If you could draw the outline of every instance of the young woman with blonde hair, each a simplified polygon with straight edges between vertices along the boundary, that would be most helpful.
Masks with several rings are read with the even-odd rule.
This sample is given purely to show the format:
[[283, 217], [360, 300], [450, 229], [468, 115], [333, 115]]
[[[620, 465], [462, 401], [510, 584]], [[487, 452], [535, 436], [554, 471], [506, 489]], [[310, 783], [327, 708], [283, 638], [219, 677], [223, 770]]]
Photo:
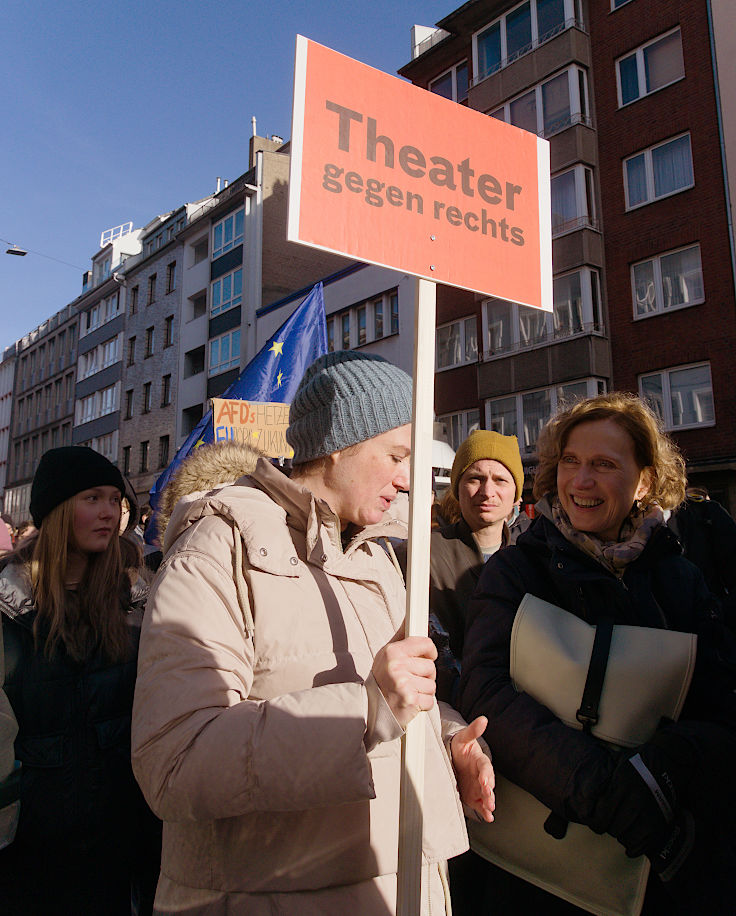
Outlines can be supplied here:
[[6, 694], [19, 725], [14, 754], [20, 763], [20, 813], [15, 840], [0, 852], [0, 898], [8, 912], [25, 913], [125, 914], [150, 912], [150, 891], [142, 874], [147, 853], [150, 864], [149, 885], [157, 872], [155, 825], [133, 780], [130, 762], [130, 723], [140, 630], [147, 588], [141, 577], [141, 556], [136, 544], [118, 534], [124, 482], [117, 468], [101, 455], [86, 447], [63, 447], [43, 454], [31, 487], [31, 515], [38, 531], [5, 560], [0, 582]]

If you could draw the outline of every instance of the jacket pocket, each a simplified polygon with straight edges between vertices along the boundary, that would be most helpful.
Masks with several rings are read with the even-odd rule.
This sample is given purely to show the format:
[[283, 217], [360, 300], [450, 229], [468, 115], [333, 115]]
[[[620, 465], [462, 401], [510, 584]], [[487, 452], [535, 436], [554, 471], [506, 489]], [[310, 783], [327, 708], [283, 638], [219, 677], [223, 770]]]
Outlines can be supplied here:
[[64, 738], [63, 734], [48, 736], [21, 736], [16, 739], [15, 746], [16, 757], [27, 767], [44, 768], [61, 767], [64, 761]]
[[131, 719], [129, 715], [125, 715], [95, 723], [95, 729], [100, 749], [104, 751], [119, 748], [129, 751], [131, 740]]

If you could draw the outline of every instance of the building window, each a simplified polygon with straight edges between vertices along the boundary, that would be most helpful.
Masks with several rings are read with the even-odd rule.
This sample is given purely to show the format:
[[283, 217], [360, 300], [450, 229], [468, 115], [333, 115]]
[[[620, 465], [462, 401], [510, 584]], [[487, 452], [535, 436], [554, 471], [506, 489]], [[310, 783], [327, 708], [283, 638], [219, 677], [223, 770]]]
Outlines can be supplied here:
[[675, 82], [685, 76], [680, 28], [676, 28], [668, 33], [649, 42], [617, 61], [618, 106], [624, 106]]
[[690, 138], [690, 134], [685, 134], [652, 147], [629, 158], [624, 161], [624, 178], [627, 209], [631, 209], [690, 188], [694, 183]]
[[193, 245], [193, 265], [195, 265], [206, 259], [208, 255], [208, 239], [204, 238]]
[[[96, 329], [100, 325], [101, 308], [99, 303], [87, 311], [85, 319], [85, 325], [84, 329], [85, 335]], [[36, 354], [32, 354], [32, 363], [34, 355]], [[32, 366], [32, 372], [34, 367]]]
[[186, 319], [187, 323], [190, 321], [195, 320], [205, 315], [207, 311], [207, 297], [206, 292], [201, 292], [194, 296], [189, 298], [190, 307]]
[[478, 348], [477, 343], [477, 322], [475, 316], [438, 327], [436, 333], [436, 370], [440, 370], [454, 367], [477, 361]]
[[242, 300], [242, 267], [232, 272], [224, 275], [213, 282], [211, 289], [211, 302], [210, 315], [214, 316], [241, 304]]
[[374, 339], [381, 339], [384, 335], [384, 311], [383, 298], [379, 298], [373, 302], [374, 330]]
[[171, 402], [171, 374], [167, 374], [162, 377], [161, 398], [161, 407], [168, 406]]
[[131, 456], [131, 446], [123, 446], [123, 472], [126, 476], [130, 474]]
[[597, 224], [594, 198], [592, 170], [581, 165], [575, 167], [553, 177], [551, 183], [552, 233], [558, 236], [584, 227], [597, 228]]
[[119, 389], [118, 384], [113, 384], [77, 401], [75, 425], [80, 425], [118, 410]]
[[164, 435], [159, 438], [159, 462], [158, 464], [159, 468], [164, 468], [168, 466], [169, 460], [169, 435]]
[[145, 473], [148, 471], [149, 459], [149, 441], [145, 440], [140, 443], [140, 450], [139, 473]]
[[578, 123], [590, 124], [588, 113], [587, 78], [584, 70], [573, 66], [511, 100], [495, 111], [491, 112], [491, 116], [536, 134], [542, 137], [548, 137]]
[[484, 302], [483, 319], [484, 359], [488, 359], [506, 355], [512, 352], [545, 344], [582, 333], [602, 332], [603, 328], [600, 300], [599, 273], [589, 267], [553, 279], [553, 313], [518, 305], [501, 299], [492, 299]]
[[84, 379], [94, 374], [99, 370], [98, 361], [98, 347], [86, 353], [81, 355], [79, 359], [79, 380]]
[[174, 315], [166, 316], [165, 322], [164, 343], [164, 348], [169, 347], [173, 345], [173, 337]]
[[105, 323], [111, 320], [119, 314], [120, 310], [120, 293], [118, 289], [117, 291], [102, 301], [101, 306], [101, 319], [100, 323]]
[[143, 388], [143, 396], [142, 413], [146, 414], [151, 411], [152, 382], [145, 382]]
[[78, 403], [78, 420], [77, 425], [80, 425], [90, 421], [95, 418], [95, 395], [93, 394], [81, 399]]
[[471, 409], [438, 417], [439, 421], [445, 424], [451, 446], [454, 450], [458, 449], [460, 445], [467, 437], [472, 432], [479, 428], [480, 418], [478, 409]]
[[688, 307], [704, 301], [704, 289], [699, 244], [657, 256], [631, 266], [634, 318], [642, 318], [673, 309]]
[[102, 369], [114, 364], [120, 359], [120, 354], [121, 334], [83, 354], [79, 358], [78, 376], [79, 380], [89, 377]]
[[175, 289], [176, 285], [176, 260], [167, 265], [166, 282], [166, 292], [169, 293]]
[[183, 376], [185, 379], [203, 372], [205, 367], [205, 348], [203, 344], [202, 346], [186, 352], [184, 359], [184, 369]]
[[121, 336], [119, 335], [101, 345], [101, 363], [103, 369], [119, 361], [120, 357], [120, 348]]
[[138, 309], [139, 289], [139, 285], [133, 286], [130, 291], [129, 306], [129, 313], [132, 315], [136, 314]]
[[662, 422], [666, 430], [672, 430], [714, 425], [715, 419], [710, 364], [706, 363], [674, 368], [640, 376], [639, 387], [641, 397], [647, 400]]
[[91, 447], [101, 454], [111, 462], [116, 462], [117, 442], [117, 431], [115, 431], [99, 437], [96, 437], [92, 440]]
[[153, 355], [154, 349], [154, 326], [149, 326], [145, 332], [145, 347], [144, 358], [148, 358]]
[[576, 22], [575, 17], [577, 4], [572, 0], [527, 0], [481, 30], [473, 36], [474, 82], [477, 83], [511, 63]]
[[157, 276], [155, 273], [148, 277], [148, 284], [147, 305], [151, 305], [155, 301], [156, 295], [156, 284]]
[[378, 340], [398, 332], [398, 294], [396, 290], [392, 290], [333, 315], [327, 319], [328, 352], [332, 352], [336, 349], [351, 349], [351, 329], [355, 326], [357, 339], [355, 347]]
[[391, 334], [399, 334], [399, 312], [398, 293], [394, 292], [389, 295], [390, 320]]
[[629, 2], [632, 0], [611, 0], [611, 10], [615, 10]]
[[125, 397], [125, 412], [124, 419], [131, 419], [133, 416], [133, 411], [134, 389], [127, 389]]
[[215, 259], [243, 242], [244, 234], [244, 207], [229, 215], [214, 225], [213, 230], [212, 258]]
[[128, 341], [128, 347], [127, 366], [133, 366], [135, 362], [136, 336], [132, 336]]
[[240, 330], [238, 329], [209, 341], [209, 364], [208, 375], [213, 376], [240, 366]]
[[100, 407], [98, 416], [102, 416], [113, 412], [118, 408], [117, 397], [118, 385], [113, 385], [103, 389], [99, 393], [99, 399]]
[[429, 84], [429, 91], [455, 102], [460, 102], [466, 100], [468, 96], [468, 64], [466, 60], [450, 68], [450, 69]]
[[196, 404], [182, 410], [181, 417], [182, 436], [187, 436], [191, 433], [202, 418], [203, 414], [203, 404]]
[[531, 455], [535, 451], [538, 435], [551, 416], [565, 404], [569, 404], [577, 400], [596, 395], [605, 391], [604, 381], [592, 378], [488, 400], [486, 404], [486, 427], [504, 435], [517, 435], [522, 454]]

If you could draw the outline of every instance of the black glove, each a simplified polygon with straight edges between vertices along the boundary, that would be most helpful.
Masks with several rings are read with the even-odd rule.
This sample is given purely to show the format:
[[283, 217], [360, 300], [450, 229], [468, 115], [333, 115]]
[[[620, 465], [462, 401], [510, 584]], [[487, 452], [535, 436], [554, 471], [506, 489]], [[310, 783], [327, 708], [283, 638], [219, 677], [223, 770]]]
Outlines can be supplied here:
[[606, 832], [615, 837], [625, 848], [628, 856], [635, 857], [645, 854], [651, 859], [654, 870], [665, 880], [671, 878], [685, 859], [692, 846], [694, 829], [692, 817], [682, 808], [681, 800], [691, 779], [694, 756], [692, 745], [667, 727], [663, 729], [643, 746], [622, 756], [595, 808], [591, 828], [600, 833]]

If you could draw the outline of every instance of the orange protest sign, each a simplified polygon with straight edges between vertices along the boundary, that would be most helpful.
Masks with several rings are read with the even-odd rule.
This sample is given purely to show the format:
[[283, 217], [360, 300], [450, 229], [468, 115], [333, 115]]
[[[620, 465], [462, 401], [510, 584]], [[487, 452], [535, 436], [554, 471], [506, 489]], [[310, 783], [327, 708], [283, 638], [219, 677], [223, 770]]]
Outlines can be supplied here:
[[288, 227], [288, 239], [422, 277], [552, 311], [552, 291], [549, 144], [534, 135], [447, 100], [299, 36], [297, 40]]
[[235, 399], [212, 398], [214, 441], [232, 440], [249, 444], [271, 458], [293, 458], [293, 450], [286, 441], [285, 434], [288, 426], [289, 404], [273, 402], [251, 402]]

